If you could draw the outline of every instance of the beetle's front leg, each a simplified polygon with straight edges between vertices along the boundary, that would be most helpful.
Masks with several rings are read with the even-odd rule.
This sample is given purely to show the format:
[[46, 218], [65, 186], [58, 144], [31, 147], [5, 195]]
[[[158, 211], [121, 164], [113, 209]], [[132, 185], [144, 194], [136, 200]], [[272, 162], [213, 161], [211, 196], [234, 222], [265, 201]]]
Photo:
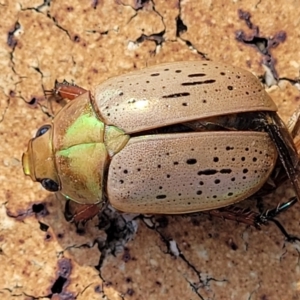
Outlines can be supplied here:
[[64, 214], [67, 221], [71, 223], [78, 223], [82, 222], [84, 223], [89, 220], [96, 216], [100, 211], [102, 209], [102, 205], [96, 204], [81, 204], [67, 199], [65, 207], [65, 212]]
[[62, 82], [55, 81], [55, 85], [53, 89], [45, 91], [46, 94], [49, 94], [54, 96], [57, 98], [64, 99], [73, 100], [82, 94], [83, 94], [89, 91], [76, 85], [72, 83], [70, 83], [65, 80]]

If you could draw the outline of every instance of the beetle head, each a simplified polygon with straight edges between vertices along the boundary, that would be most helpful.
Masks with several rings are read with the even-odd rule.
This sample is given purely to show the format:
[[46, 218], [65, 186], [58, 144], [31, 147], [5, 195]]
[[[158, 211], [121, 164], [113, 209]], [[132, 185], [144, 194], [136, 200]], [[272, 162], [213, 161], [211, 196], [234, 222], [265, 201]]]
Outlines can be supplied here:
[[82, 204], [90, 204], [102, 202], [103, 175], [105, 171], [108, 155], [103, 141], [104, 125], [95, 115], [90, 103], [88, 93], [80, 96], [66, 105], [55, 117], [51, 124], [42, 126], [37, 132], [36, 135], [29, 143], [27, 151], [22, 156], [24, 174], [30, 176], [32, 180], [40, 182], [45, 189], [54, 192], [59, 191], [69, 199]]

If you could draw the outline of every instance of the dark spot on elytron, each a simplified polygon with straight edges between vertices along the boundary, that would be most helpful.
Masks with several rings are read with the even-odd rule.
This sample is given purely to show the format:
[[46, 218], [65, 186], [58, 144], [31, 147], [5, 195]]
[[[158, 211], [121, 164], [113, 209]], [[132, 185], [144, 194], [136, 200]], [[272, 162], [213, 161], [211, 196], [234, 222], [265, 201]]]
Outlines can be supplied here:
[[217, 173], [218, 171], [214, 169], [208, 169], [206, 170], [200, 171], [199, 170], [198, 175], [213, 175]]
[[257, 160], [256, 156], [255, 158], [254, 156], [252, 160], [254, 161], [252, 162], [254, 162], [258, 161]]
[[244, 168], [246, 169], [243, 169], [243, 173], [245, 174], [248, 173], [248, 169]]
[[215, 184], [219, 184], [220, 182], [219, 178], [218, 180], [217, 178], [214, 182]]
[[194, 74], [190, 74], [187, 76], [192, 78], [195, 77], [203, 77], [207, 75], [204, 73], [196, 73]]
[[220, 72], [220, 75], [224, 76], [225, 74], [225, 72]]
[[204, 99], [203, 98], [202, 103], [207, 103], [207, 101], [208, 100]]
[[233, 86], [228, 86], [228, 88], [227, 86], [228, 90], [233, 90]]
[[235, 181], [235, 177], [232, 177], [231, 180], [233, 183]]
[[191, 159], [187, 159], [186, 163], [192, 165], [192, 164], [196, 164], [197, 162], [197, 160], [192, 158]]
[[205, 182], [201, 181], [200, 180], [199, 185], [204, 185], [204, 183]]
[[175, 73], [181, 73], [183, 71], [181, 70], [176, 70]]
[[176, 161], [172, 163], [175, 165], [178, 165], [180, 163]]
[[124, 174], [128, 174], [128, 170], [126, 168], [123, 172]]
[[124, 180], [121, 180], [119, 181], [121, 185], [122, 184], [124, 183]]
[[166, 195], [162, 195], [164, 194], [160, 195], [158, 195], [157, 194], [156, 199], [165, 199], [166, 197]]
[[184, 102], [183, 104], [182, 102], [182, 106], [188, 106], [188, 103]]
[[220, 172], [222, 174], [229, 174], [233, 171], [230, 169], [221, 169]]
[[181, 97], [190, 96], [190, 93], [186, 92], [182, 92], [184, 93], [178, 93], [166, 95], [162, 96], [162, 98], [176, 98]]
[[235, 149], [233, 148], [235, 147], [226, 146], [226, 149], [227, 151]]
[[233, 194], [234, 193], [230, 192], [229, 191], [228, 196], [232, 196]]
[[159, 76], [161, 74], [159, 73], [153, 73], [149, 76], [155, 77], [153, 76]]
[[241, 161], [245, 161], [245, 157], [241, 157]]
[[213, 195], [213, 198], [216, 199], [217, 197], [217, 195]]
[[211, 80], [200, 81], [188, 82], [184, 82], [180, 85], [185, 86], [192, 86], [197, 85], [208, 84], [215, 83], [216, 80], [211, 79]]
[[161, 167], [160, 163], [158, 166], [157, 164], [157, 168], [161, 168]]
[[141, 168], [138, 168], [137, 171], [140, 172], [141, 170]]
[[123, 92], [119, 92], [119, 96], [123, 96], [124, 93]]
[[169, 178], [172, 176], [169, 174], [167, 174], [166, 177]]
[[197, 195], [201, 195], [202, 193], [201, 189], [200, 191], [199, 189], [197, 192]]
[[218, 162], [219, 160], [219, 158], [218, 157], [214, 157], [213, 160], [214, 162]]

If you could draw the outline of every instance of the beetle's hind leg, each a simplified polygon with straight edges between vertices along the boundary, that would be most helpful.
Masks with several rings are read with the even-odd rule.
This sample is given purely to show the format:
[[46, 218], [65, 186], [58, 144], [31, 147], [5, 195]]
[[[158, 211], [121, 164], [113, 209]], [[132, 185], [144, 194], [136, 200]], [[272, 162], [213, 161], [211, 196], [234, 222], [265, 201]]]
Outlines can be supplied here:
[[284, 203], [280, 204], [275, 208], [270, 210], [268, 210], [258, 216], [257, 216], [255, 221], [258, 226], [262, 225], [263, 224], [268, 224], [268, 222], [272, 222], [276, 224], [276, 225], [285, 237], [289, 242], [300, 241], [300, 238], [289, 234], [287, 232], [280, 222], [279, 221], [275, 219], [279, 214], [285, 211], [291, 207], [297, 202], [297, 198], [293, 196], [290, 200]]
[[296, 194], [297, 199], [300, 199], [300, 184], [298, 176], [299, 171], [298, 168], [299, 159], [297, 150], [291, 135], [286, 127], [277, 114], [265, 113], [259, 113], [260, 118], [257, 120], [259, 125], [257, 126], [262, 126], [269, 134], [271, 138], [275, 144], [278, 152], [279, 158], [292, 184]]
[[208, 211], [202, 213], [206, 213], [212, 216], [235, 221], [239, 223], [243, 223], [247, 225], [253, 226], [260, 230], [262, 225], [268, 225], [269, 221], [275, 223], [287, 240], [291, 242], [296, 240], [300, 241], [300, 238], [289, 234], [287, 232], [278, 220], [275, 219], [277, 216], [291, 207], [297, 202], [297, 197], [293, 197], [288, 201], [278, 205], [276, 208], [268, 210], [262, 213], [255, 212], [248, 208], [241, 208], [234, 205], [218, 209]]

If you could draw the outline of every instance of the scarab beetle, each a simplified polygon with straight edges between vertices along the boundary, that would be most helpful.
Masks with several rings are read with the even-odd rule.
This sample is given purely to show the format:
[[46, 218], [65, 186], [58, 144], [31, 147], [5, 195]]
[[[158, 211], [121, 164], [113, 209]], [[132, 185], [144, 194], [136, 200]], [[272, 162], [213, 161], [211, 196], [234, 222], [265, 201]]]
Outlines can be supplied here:
[[70, 84], [57, 84], [55, 90], [56, 95], [66, 98], [73, 99], [54, 118], [50, 123], [40, 128], [29, 144], [27, 152], [23, 156], [23, 168], [26, 175], [39, 182], [49, 191], [59, 192], [69, 199], [96, 210], [108, 201], [115, 208], [123, 212], [155, 214], [178, 214], [209, 210], [225, 207], [247, 198], [259, 191], [267, 181], [276, 165], [280, 165], [291, 181], [298, 199], [300, 192], [296, 168], [298, 161], [298, 155], [291, 135], [277, 114], [277, 107], [256, 77], [249, 72], [236, 67], [210, 62], [195, 61], [191, 62], [176, 62], [154, 66], [110, 79], [97, 86], [90, 92]]

